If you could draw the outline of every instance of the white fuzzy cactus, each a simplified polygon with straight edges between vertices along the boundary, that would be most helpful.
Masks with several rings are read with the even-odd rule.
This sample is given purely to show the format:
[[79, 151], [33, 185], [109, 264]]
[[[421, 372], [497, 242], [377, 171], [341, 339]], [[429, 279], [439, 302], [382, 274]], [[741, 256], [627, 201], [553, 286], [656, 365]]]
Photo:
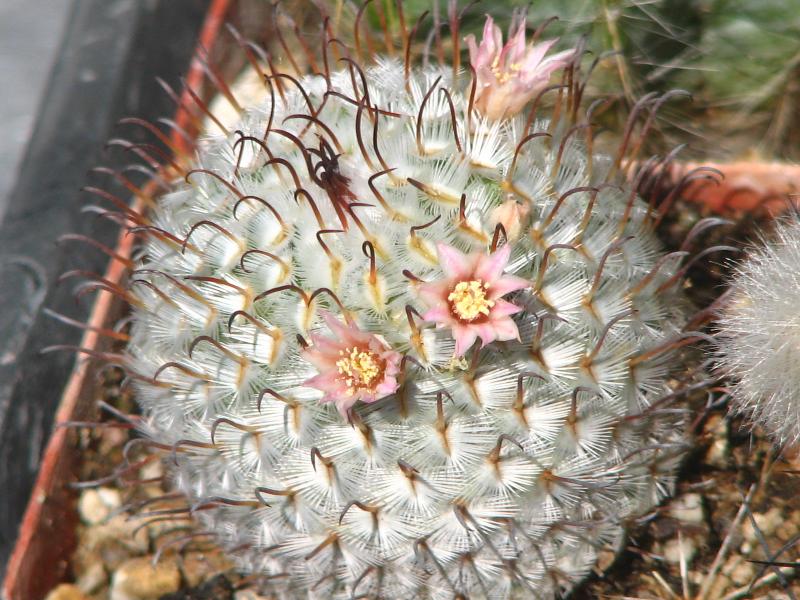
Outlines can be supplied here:
[[718, 357], [721, 370], [731, 378], [731, 398], [734, 411], [747, 416], [753, 424], [761, 425], [776, 443], [793, 445], [800, 441], [800, 364], [797, 359], [800, 348], [800, 222], [796, 215], [777, 222], [773, 235], [765, 238], [736, 269], [731, 282], [729, 298], [721, 312], [718, 324]]
[[[574, 124], [577, 86], [562, 94], [559, 109], [541, 109], [529, 124], [518, 109], [544, 89], [550, 72], [580, 58], [573, 53], [558, 55], [558, 64], [529, 55], [528, 68], [548, 68], [546, 76], [522, 78], [514, 89], [505, 85], [519, 75], [520, 65], [486, 61], [493, 49], [472, 47], [477, 79], [446, 66], [418, 67], [378, 55], [368, 64], [299, 79], [272, 74], [260, 103], [246, 108], [229, 132], [202, 140], [194, 169], [162, 195], [139, 231], [145, 237], [131, 281], [134, 319], [128, 354], [145, 420], [141, 431], [163, 448], [174, 448], [173, 485], [187, 495], [203, 524], [275, 598], [551, 598], [571, 589], [591, 571], [600, 552], [619, 549], [627, 519], [643, 514], [670, 492], [683, 441], [681, 416], [658, 404], [673, 392], [667, 385], [675, 343], [685, 322], [674, 256], [663, 256], [652, 230], [652, 213], [617, 176], [613, 159], [588, 152]], [[512, 58], [524, 55], [517, 35]], [[492, 109], [482, 115], [475, 99]]]

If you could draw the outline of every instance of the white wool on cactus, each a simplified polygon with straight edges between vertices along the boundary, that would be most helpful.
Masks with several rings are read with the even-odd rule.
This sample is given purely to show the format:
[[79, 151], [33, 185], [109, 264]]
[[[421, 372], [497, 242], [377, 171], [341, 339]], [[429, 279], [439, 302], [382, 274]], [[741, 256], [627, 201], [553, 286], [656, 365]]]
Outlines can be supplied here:
[[231, 133], [207, 136], [198, 147], [195, 168], [157, 200], [132, 276], [133, 323], [128, 355], [144, 417], [141, 431], [164, 448], [173, 447], [172, 484], [188, 497], [202, 523], [275, 598], [551, 598], [567, 592], [588, 575], [601, 553], [619, 550], [627, 520], [645, 513], [671, 492], [684, 441], [682, 416], [661, 404], [673, 394], [667, 383], [684, 323], [684, 302], [675, 277], [679, 255], [664, 256], [652, 231], [652, 211], [614, 175], [614, 160], [588, 152], [566, 118], [517, 115], [492, 121], [471, 106], [469, 74], [452, 79], [452, 68], [406, 66], [398, 60], [377, 58], [371, 64], [313, 77], [268, 77], [262, 103], [245, 109]]
[[745, 415], [753, 425], [761, 425], [777, 444], [796, 445], [800, 440], [800, 364], [797, 359], [800, 348], [800, 220], [795, 216], [776, 222], [774, 234], [763, 237], [761, 242], [735, 270], [731, 281], [729, 298], [720, 312], [718, 323], [717, 350], [720, 369], [731, 379], [731, 405], [734, 412]]

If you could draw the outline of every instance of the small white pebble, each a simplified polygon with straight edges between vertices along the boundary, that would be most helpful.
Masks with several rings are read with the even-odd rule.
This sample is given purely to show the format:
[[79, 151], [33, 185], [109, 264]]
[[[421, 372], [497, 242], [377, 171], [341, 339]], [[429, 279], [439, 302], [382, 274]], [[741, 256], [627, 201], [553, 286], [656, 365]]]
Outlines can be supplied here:
[[90, 600], [77, 586], [70, 584], [61, 584], [55, 588], [46, 596], [45, 600]]
[[117, 508], [121, 505], [121, 499], [119, 491], [109, 488], [85, 489], [81, 494], [78, 507], [81, 519], [87, 524], [94, 525], [101, 523]]
[[751, 582], [754, 575], [754, 569], [752, 564], [745, 561], [740, 561], [738, 565], [730, 572], [729, 577], [734, 585], [739, 586], [743, 586], [748, 584]]
[[[772, 507], [765, 513], [754, 513], [753, 517], [759, 529], [764, 537], [768, 539], [774, 534], [777, 529], [784, 521], [781, 509], [777, 507]], [[756, 531], [750, 519], [745, 519], [742, 529], [742, 533], [745, 539], [751, 543], [757, 541]]]
[[80, 578], [76, 581], [76, 585], [86, 594], [92, 594], [99, 590], [107, 581], [107, 574], [102, 563], [98, 561], [93, 563], [81, 574]]
[[691, 493], [680, 496], [670, 503], [669, 510], [670, 515], [677, 520], [687, 524], [699, 525], [704, 522], [704, 512], [701, 494]]
[[166, 594], [177, 591], [180, 586], [181, 576], [175, 561], [165, 558], [153, 566], [151, 556], [129, 559], [123, 563], [114, 574], [111, 587], [110, 600], [155, 600]]
[[676, 538], [668, 540], [664, 545], [663, 550], [663, 555], [666, 561], [673, 564], [681, 564], [681, 548], [682, 550], [684, 559], [687, 565], [691, 563], [697, 551], [696, 543], [689, 536], [683, 536], [680, 540]]
[[234, 600], [267, 600], [267, 598], [259, 595], [254, 592], [250, 590], [240, 590], [234, 593]]

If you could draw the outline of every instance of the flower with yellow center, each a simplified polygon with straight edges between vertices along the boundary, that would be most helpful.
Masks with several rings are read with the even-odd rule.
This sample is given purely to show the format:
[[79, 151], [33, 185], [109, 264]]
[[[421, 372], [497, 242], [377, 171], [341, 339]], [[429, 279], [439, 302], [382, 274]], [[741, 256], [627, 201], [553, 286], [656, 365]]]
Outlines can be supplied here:
[[477, 44], [474, 35], [466, 36], [471, 64], [475, 71], [477, 79], [475, 107], [491, 120], [510, 118], [521, 111], [525, 105], [547, 86], [552, 73], [567, 66], [575, 55], [574, 49], [546, 56], [557, 40], [549, 40], [525, 46], [525, 26], [519, 25], [504, 46], [502, 32], [494, 23], [491, 17], [487, 17], [481, 42]]
[[352, 320], [344, 324], [329, 313], [325, 312], [323, 318], [333, 337], [322, 336], [317, 333], [311, 333], [311, 345], [303, 350], [303, 357], [317, 369], [317, 375], [305, 381], [304, 385], [315, 388], [324, 392], [321, 402], [334, 402], [341, 414], [346, 415], [357, 401], [370, 403], [392, 394], [399, 386], [397, 379], [400, 371], [401, 354], [391, 349], [379, 336], [361, 330]]
[[441, 267], [445, 275], [444, 279], [419, 285], [419, 291], [422, 298], [430, 307], [423, 315], [424, 319], [435, 323], [439, 327], [450, 327], [455, 343], [455, 357], [462, 357], [479, 336], [484, 345], [496, 340], [503, 341], [517, 338], [520, 334], [511, 316], [523, 309], [501, 298], [507, 294], [528, 287], [528, 281], [512, 275], [503, 274], [510, 257], [511, 248], [508, 243], [489, 254], [477, 252], [466, 255], [446, 244], [439, 244], [437, 248]]

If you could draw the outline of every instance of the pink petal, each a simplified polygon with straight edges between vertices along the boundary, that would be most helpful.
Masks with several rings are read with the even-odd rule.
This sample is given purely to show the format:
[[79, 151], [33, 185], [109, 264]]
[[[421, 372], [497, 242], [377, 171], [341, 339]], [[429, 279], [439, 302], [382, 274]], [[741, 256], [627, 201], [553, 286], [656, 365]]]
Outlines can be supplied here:
[[373, 403], [384, 396], [379, 396], [375, 393], [364, 390], [362, 390], [356, 393], [356, 400], [365, 403]]
[[490, 63], [500, 51], [503, 44], [503, 38], [501, 28], [495, 25], [492, 17], [488, 15], [484, 26], [482, 43], [485, 47], [485, 51], [489, 59]]
[[504, 48], [501, 57], [501, 62], [502, 68], [508, 68], [515, 63], [519, 63], [525, 54], [525, 29], [524, 25], [520, 25], [514, 35], [513, 34]]
[[543, 61], [546, 66], [550, 69], [550, 63], [559, 63], [557, 68], [565, 66], [574, 58], [575, 54], [575, 49], [568, 49], [548, 57]]
[[490, 288], [501, 275], [509, 260], [511, 249], [509, 244], [505, 244], [490, 255], [481, 255], [478, 261], [474, 272], [474, 276], [486, 283], [490, 283]]
[[420, 284], [418, 287], [418, 293], [429, 306], [435, 306], [439, 304], [447, 302], [447, 297], [450, 291], [452, 283], [449, 279], [447, 280], [443, 280]]
[[422, 317], [425, 321], [434, 322], [440, 324], [446, 324], [453, 320], [449, 309], [443, 306], [439, 307], [433, 308], [424, 313]]
[[455, 279], [461, 279], [471, 275], [472, 269], [472, 261], [469, 260], [469, 256], [462, 253], [453, 247], [443, 243], [438, 243], [437, 248], [440, 264], [447, 277]]
[[357, 344], [367, 344], [373, 335], [369, 333], [361, 331], [355, 324], [346, 324], [341, 322], [338, 318], [328, 311], [321, 311], [321, 314], [328, 327], [334, 335], [334, 339], [341, 349]]
[[339, 350], [343, 349], [343, 345], [338, 341], [332, 338], [314, 333], [310, 335], [310, 341], [313, 347], [309, 349], [309, 352], [314, 352], [331, 357], [338, 354]]
[[465, 41], [467, 44], [469, 52], [470, 63], [477, 72], [478, 66], [478, 62], [480, 59], [480, 52], [478, 47], [476, 44], [476, 40], [475, 35], [471, 34], [465, 37]]
[[528, 49], [521, 66], [521, 73], [532, 73], [537, 70], [542, 60], [550, 49], [559, 39], [553, 39], [540, 42], [535, 44]]
[[477, 69], [476, 68], [477, 82], [477, 91], [476, 98], [480, 96], [484, 90], [491, 89], [492, 87], [497, 85], [497, 80], [495, 75], [490, 66], [483, 66]]
[[574, 51], [569, 50], [553, 56], [548, 57], [534, 68], [527, 71], [523, 70], [521, 80], [527, 85], [543, 85], [549, 80], [553, 72], [566, 66], [574, 55]]
[[471, 326], [475, 328], [477, 334], [481, 340], [481, 348], [497, 339], [497, 332], [492, 322], [489, 322]]
[[332, 367], [337, 359], [337, 354], [333, 354], [320, 352], [317, 348], [312, 347], [303, 351], [301, 355], [303, 359], [313, 365], [319, 371], [323, 371]]
[[348, 327], [344, 324], [334, 315], [328, 311], [323, 310], [319, 312], [328, 327], [335, 336], [340, 339], [348, 334]]
[[355, 396], [350, 396], [348, 397], [339, 397], [332, 400], [341, 416], [346, 419], [349, 412], [352, 407], [358, 400]]
[[474, 343], [477, 338], [477, 333], [473, 327], [467, 326], [454, 326], [452, 332], [455, 342], [455, 356], [458, 357], [463, 356], [466, 352]]
[[487, 15], [487, 19], [484, 26], [481, 42], [478, 46], [474, 36], [470, 35], [465, 38], [469, 49], [470, 61], [475, 70], [479, 71], [491, 65], [500, 50], [502, 43], [502, 34], [494, 24], [492, 18]]
[[339, 395], [342, 393], [346, 393], [346, 387], [338, 378], [338, 372], [330, 370], [323, 373], [321, 373], [303, 382], [304, 386], [316, 388], [330, 395]]
[[491, 316], [492, 320], [512, 315], [522, 311], [522, 308], [512, 303], [502, 300], [496, 300], [494, 305], [491, 310]]
[[496, 320], [492, 320], [492, 326], [496, 334], [496, 339], [500, 341], [506, 341], [508, 340], [519, 339], [519, 332], [516, 323], [508, 317], [503, 317]]
[[385, 397], [395, 392], [399, 387], [396, 377], [385, 376], [383, 382], [376, 387], [376, 394], [375, 400]]
[[[504, 118], [517, 113], [529, 98], [521, 94], [516, 88], [515, 84], [510, 83], [500, 84], [494, 82], [488, 87], [484, 89], [485, 93], [476, 100], [476, 105], [479, 111], [489, 118], [495, 120]], [[512, 82], [519, 81], [515, 77]]]
[[509, 242], [514, 241], [519, 238], [522, 231], [523, 224], [528, 218], [530, 211], [530, 207], [528, 203], [521, 204], [512, 199], [504, 201], [500, 206], [493, 209], [489, 216], [489, 222], [493, 227], [498, 224], [502, 224]]
[[381, 357], [386, 363], [384, 376], [385, 380], [394, 379], [400, 374], [400, 369], [402, 361], [402, 356], [399, 352], [389, 351], [382, 354]]
[[503, 275], [503, 276], [490, 283], [490, 287], [488, 289], [488, 297], [493, 300], [496, 300], [511, 292], [530, 287], [531, 282], [523, 278], [511, 275]]

